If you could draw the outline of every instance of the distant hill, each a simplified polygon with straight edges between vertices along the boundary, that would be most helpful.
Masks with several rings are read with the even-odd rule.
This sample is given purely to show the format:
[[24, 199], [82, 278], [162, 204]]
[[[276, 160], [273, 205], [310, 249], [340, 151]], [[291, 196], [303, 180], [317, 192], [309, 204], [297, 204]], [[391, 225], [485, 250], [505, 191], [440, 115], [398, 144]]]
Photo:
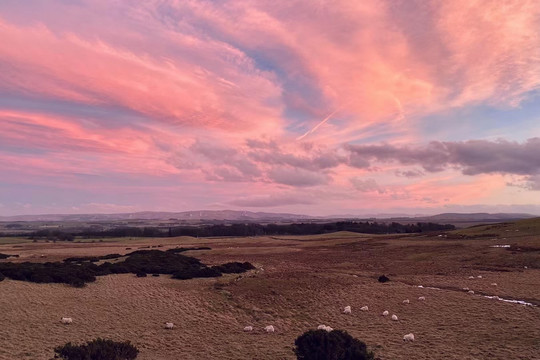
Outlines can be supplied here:
[[33, 215], [0, 216], [0, 221], [6, 222], [11, 221], [36, 221], [69, 222], [108, 221], [128, 220], [167, 220], [172, 219], [180, 221], [209, 221], [211, 220], [260, 222], [267, 221], [292, 221], [313, 219], [317, 218], [312, 216], [284, 213], [273, 213], [244, 211], [222, 210], [202, 210], [200, 211], [174, 212], [151, 212], [153, 211], [130, 213], [104, 214], [55, 214]]
[[241, 211], [227, 210], [201, 210], [199, 211], [173, 212], [155, 212], [151, 211], [131, 213], [103, 214], [56, 214], [34, 215], [0, 216], [0, 222], [15, 222], [19, 221], [30, 222], [111, 222], [140, 220], [145, 221], [162, 221], [199, 224], [204, 223], [229, 222], [279, 223], [302, 222], [308, 221], [315, 222], [353, 221], [378, 221], [386, 223], [394, 221], [404, 224], [422, 222], [429, 222], [455, 225], [459, 227], [463, 227], [480, 224], [485, 224], [533, 218], [535, 215], [516, 213], [498, 213], [494, 214], [484, 213], [446, 213], [430, 216], [391, 216], [379, 215], [375, 217], [362, 217], [351, 215], [345, 215], [329, 217], [320, 217], [297, 214]]
[[488, 213], [444, 213], [430, 216], [422, 216], [410, 218], [408, 217], [401, 217], [386, 219], [384, 221], [394, 221], [402, 223], [414, 221], [421, 222], [432, 222], [437, 223], [452, 224], [458, 227], [466, 227], [481, 224], [487, 224], [505, 222], [533, 218], [537, 216], [523, 213], [496, 213], [492, 214]]

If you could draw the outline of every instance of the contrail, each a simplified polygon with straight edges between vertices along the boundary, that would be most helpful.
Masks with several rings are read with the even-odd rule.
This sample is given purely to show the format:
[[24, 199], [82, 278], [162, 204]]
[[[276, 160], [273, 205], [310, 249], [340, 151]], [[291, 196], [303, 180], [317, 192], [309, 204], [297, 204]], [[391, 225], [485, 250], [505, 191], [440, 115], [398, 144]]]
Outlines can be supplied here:
[[319, 127], [325, 123], [340, 110], [341, 110], [342, 107], [338, 107], [337, 109], [330, 114], [325, 118], [318, 124], [313, 128], [302, 135], [296, 138], [297, 141], [300, 140], [304, 139], [303, 138], [317, 130]]
[[398, 120], [405, 120], [405, 114], [402, 105], [400, 101], [396, 96], [392, 95], [392, 96], [396, 103], [398, 108]]

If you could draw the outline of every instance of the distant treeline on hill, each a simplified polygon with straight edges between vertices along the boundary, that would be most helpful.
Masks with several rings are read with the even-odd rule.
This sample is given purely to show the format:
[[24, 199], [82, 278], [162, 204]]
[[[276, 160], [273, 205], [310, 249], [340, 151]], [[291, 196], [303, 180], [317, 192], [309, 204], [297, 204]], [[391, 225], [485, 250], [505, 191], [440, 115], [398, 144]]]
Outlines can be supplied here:
[[339, 222], [320, 224], [314, 223], [272, 224], [263, 225], [254, 223], [225, 225], [164, 227], [120, 227], [108, 229], [80, 229], [71, 231], [54, 229], [48, 229], [40, 230], [30, 234], [30, 238], [38, 239], [42, 238], [71, 241], [77, 236], [89, 238], [98, 237], [166, 237], [186, 236], [199, 237], [242, 236], [283, 235], [312, 235], [330, 233], [340, 231], [347, 231], [360, 233], [377, 234], [418, 233], [435, 231], [454, 230], [455, 226], [447, 224], [443, 225], [434, 223], [401, 224], [396, 222], [388, 223], [343, 221]]

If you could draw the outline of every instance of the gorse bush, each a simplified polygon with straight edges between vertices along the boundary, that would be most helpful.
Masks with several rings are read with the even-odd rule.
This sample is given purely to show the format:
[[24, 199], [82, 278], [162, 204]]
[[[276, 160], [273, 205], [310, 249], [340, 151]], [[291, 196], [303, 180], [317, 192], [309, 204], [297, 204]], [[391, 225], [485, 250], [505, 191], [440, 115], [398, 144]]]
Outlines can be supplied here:
[[238, 262], [230, 262], [225, 264], [212, 267], [223, 273], [242, 273], [246, 271], [255, 269], [255, 268], [251, 263], [247, 262], [242, 263]]
[[295, 341], [295, 353], [298, 360], [373, 360], [373, 353], [368, 351], [366, 345], [359, 340], [354, 338], [345, 331], [335, 330], [328, 332], [325, 330], [310, 330], [298, 337]]
[[82, 288], [87, 283], [95, 281], [97, 276], [132, 273], [140, 277], [145, 277], [149, 274], [168, 274], [177, 279], [186, 279], [210, 277], [218, 277], [225, 273], [240, 273], [255, 268], [249, 263], [234, 262], [212, 267], [208, 267], [195, 258], [182, 255], [171, 251], [149, 250], [138, 250], [125, 255], [125, 260], [115, 263], [105, 262], [99, 265], [95, 264], [93, 260], [111, 259], [121, 257], [117, 254], [106, 255], [101, 257], [75, 258], [68, 258], [65, 262], [32, 263], [28, 262], [20, 263], [0, 263], [0, 272], [10, 279], [40, 283], [63, 283]]
[[382, 283], [384, 283], [390, 281], [390, 279], [384, 275], [380, 275], [382, 276], [379, 276], [378, 281]]
[[139, 352], [139, 350], [128, 341], [124, 342], [115, 342], [115, 341], [98, 338], [83, 345], [74, 345], [70, 343], [55, 348], [55, 358], [67, 360], [131, 360], [136, 358]]

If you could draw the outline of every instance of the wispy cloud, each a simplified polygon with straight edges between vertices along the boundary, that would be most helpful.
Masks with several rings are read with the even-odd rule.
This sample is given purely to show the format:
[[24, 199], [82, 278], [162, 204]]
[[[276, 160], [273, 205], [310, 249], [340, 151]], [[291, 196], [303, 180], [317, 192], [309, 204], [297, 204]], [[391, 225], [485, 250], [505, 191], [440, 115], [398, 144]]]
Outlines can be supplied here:
[[[141, 209], [165, 207], [200, 208], [207, 204], [268, 207], [279, 210], [315, 211], [314, 203], [325, 204], [323, 212], [336, 213], [357, 207], [389, 208], [479, 204], [526, 203], [539, 190], [537, 104], [540, 93], [540, 4], [533, 0], [487, 1], [320, 1], [297, 0], [286, 2], [241, 0], [214, 2], [200, 0], [178, 1], [105, 1], [77, 2], [28, 0], [23, 2], [0, 2], [0, 166], [9, 170], [0, 181], [4, 193], [18, 194], [35, 209], [51, 200], [43, 194], [69, 190], [78, 203], [59, 205], [69, 209], [91, 209], [84, 204], [114, 204]], [[19, 208], [14, 197], [0, 199], [3, 214]], [[459, 125], [466, 121], [478, 123], [474, 133]], [[506, 134], [511, 127], [520, 131], [493, 141], [493, 134]], [[452, 119], [453, 114], [473, 114], [474, 119]], [[97, 199], [96, 187], [104, 193]]]

